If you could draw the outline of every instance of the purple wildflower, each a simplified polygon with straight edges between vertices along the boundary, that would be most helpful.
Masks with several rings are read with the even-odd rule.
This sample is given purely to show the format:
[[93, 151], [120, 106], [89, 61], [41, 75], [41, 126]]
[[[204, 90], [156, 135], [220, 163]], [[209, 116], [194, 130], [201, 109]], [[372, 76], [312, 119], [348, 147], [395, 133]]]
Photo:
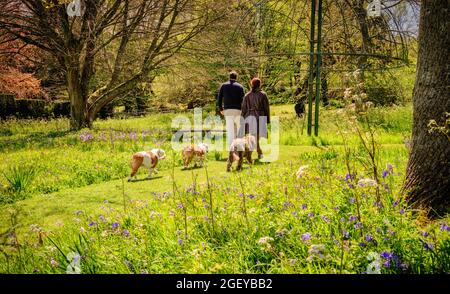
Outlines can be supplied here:
[[364, 242], [360, 242], [358, 245], [361, 247], [366, 247], [367, 246]]
[[129, 231], [125, 229], [122, 231], [122, 233], [125, 237], [129, 237], [130, 235]]
[[384, 267], [389, 268], [390, 268], [390, 260], [386, 260], [383, 264]]
[[405, 212], [404, 208], [401, 208], [399, 212], [402, 216]]
[[130, 140], [133, 141], [137, 139], [137, 136], [135, 132], [130, 132], [129, 135]]
[[254, 199], [255, 197], [255, 195], [251, 194], [249, 196], [250, 199]]
[[181, 203], [177, 205], [177, 208], [180, 209], [184, 209], [183, 203], [182, 205]]
[[340, 220], [340, 222], [345, 222], [345, 218], [343, 217], [341, 217]]
[[389, 175], [389, 171], [384, 170], [382, 173], [382, 178], [384, 178], [388, 176]]
[[292, 211], [292, 215], [295, 217], [298, 217], [298, 212], [294, 211], [293, 213]]
[[80, 140], [83, 142], [87, 142], [93, 140], [93, 138], [94, 138], [92, 134], [88, 133], [84, 133], [80, 134]]
[[97, 223], [92, 221], [89, 223], [89, 227], [92, 227], [97, 225]]
[[302, 210], [306, 210], [307, 208], [307, 204], [302, 204]]
[[105, 222], [105, 219], [103, 215], [100, 215], [99, 217], [100, 221]]
[[350, 183], [349, 182], [348, 186], [350, 189], [354, 189], [354, 185]]
[[350, 204], [354, 204], [355, 202], [355, 198], [351, 197], [349, 199]]
[[183, 246], [184, 243], [182, 239], [180, 239], [182, 238], [178, 239], [178, 243], [179, 245]]
[[357, 217], [352, 215], [349, 217], [349, 222], [352, 223], [357, 220]]
[[343, 239], [349, 239], [349, 232], [344, 229], [341, 230], [341, 231]]
[[114, 222], [111, 226], [111, 229], [114, 230], [118, 228], [119, 227], [119, 223], [118, 222]]
[[366, 234], [365, 236], [365, 240], [368, 242], [374, 242], [374, 241], [373, 237], [369, 234]]
[[357, 222], [354, 226], [355, 229], [357, 229], [361, 227], [362, 225], [362, 223], [361, 222]]
[[397, 199], [396, 202], [395, 200], [392, 206], [392, 207], [396, 207], [399, 203], [399, 202]]
[[284, 207], [289, 207], [294, 205], [289, 201], [285, 201], [283, 204]]
[[450, 231], [450, 227], [446, 224], [448, 223], [444, 223], [440, 226], [440, 230], [443, 231]]
[[326, 223], [329, 223], [329, 218], [326, 216], [322, 216], [322, 220]]
[[375, 201], [373, 205], [374, 205], [374, 207], [382, 208], [383, 206], [382, 202], [381, 201], [379, 202]]
[[352, 175], [348, 174], [346, 174], [345, 179], [346, 183], [347, 182], [352, 179]]
[[307, 241], [311, 239], [311, 234], [309, 233], [305, 233], [301, 235], [302, 242], [303, 241]]
[[313, 218], [314, 217], [314, 213], [310, 212], [307, 214], [308, 218]]
[[423, 233], [422, 231], [422, 236], [426, 238], [427, 237], [429, 236], [429, 233], [425, 231]]
[[430, 243], [425, 242], [421, 240], [420, 241], [422, 242], [423, 246], [426, 250], [432, 250], [434, 247], [434, 245]]

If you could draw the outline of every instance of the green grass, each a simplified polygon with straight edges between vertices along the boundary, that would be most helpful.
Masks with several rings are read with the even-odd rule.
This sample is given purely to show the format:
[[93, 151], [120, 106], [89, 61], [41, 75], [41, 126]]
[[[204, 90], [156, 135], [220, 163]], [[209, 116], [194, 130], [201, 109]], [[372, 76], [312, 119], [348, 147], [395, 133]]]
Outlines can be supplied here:
[[[11, 197], [17, 194], [11, 184], [2, 178], [0, 225], [0, 273], [65, 273], [69, 262], [66, 258], [71, 251], [81, 256], [81, 273], [363, 273], [369, 265], [368, 255], [373, 251], [379, 260], [381, 273], [442, 273], [450, 271], [450, 243], [447, 228], [449, 217], [432, 222], [424, 218], [422, 212], [409, 208], [400, 191], [408, 156], [403, 140], [411, 133], [411, 106], [374, 109], [369, 115], [370, 126], [376, 126], [377, 162], [380, 172], [379, 188], [358, 185], [359, 180], [373, 178], [366, 154], [352, 126], [338, 110], [325, 110], [320, 115], [320, 137], [307, 137], [304, 123], [293, 116], [293, 105], [272, 107], [273, 114], [279, 116], [281, 124], [280, 157], [275, 163], [247, 165], [242, 172], [225, 173], [225, 152], [209, 152], [206, 169], [181, 170], [180, 154], [170, 152], [171, 121], [175, 114], [160, 114], [136, 119], [97, 121], [93, 129], [72, 133], [67, 130], [67, 121], [9, 121], [0, 126], [1, 172], [32, 165], [35, 175], [18, 198]], [[159, 173], [152, 179], [129, 183], [124, 179], [129, 171], [128, 163], [131, 152], [160, 145], [168, 151], [168, 158], [158, 166]], [[395, 168], [382, 178], [381, 173], [391, 163]], [[297, 169], [305, 164], [305, 174], [296, 176]], [[368, 130], [363, 119], [357, 124], [362, 131]], [[347, 164], [352, 168], [353, 179], [348, 180]], [[93, 140], [81, 141], [87, 133], [93, 136]], [[139, 178], [144, 179], [146, 171], [140, 171]], [[347, 161], [345, 147], [349, 148]]]

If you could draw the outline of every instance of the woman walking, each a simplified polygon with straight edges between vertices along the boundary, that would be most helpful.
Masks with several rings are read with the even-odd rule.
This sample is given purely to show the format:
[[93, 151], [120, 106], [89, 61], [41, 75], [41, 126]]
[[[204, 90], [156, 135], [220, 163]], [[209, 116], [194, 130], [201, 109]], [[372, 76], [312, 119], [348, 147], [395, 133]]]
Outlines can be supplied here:
[[270, 115], [269, 102], [267, 96], [265, 92], [261, 90], [261, 80], [258, 78], [253, 78], [251, 81], [251, 91], [245, 95], [243, 100], [241, 109], [242, 111], [242, 115], [245, 120], [245, 134], [251, 134], [257, 138], [257, 147], [258, 159], [262, 159], [263, 157], [262, 151], [260, 147], [260, 137], [268, 138], [267, 124], [271, 123], [270, 122]]

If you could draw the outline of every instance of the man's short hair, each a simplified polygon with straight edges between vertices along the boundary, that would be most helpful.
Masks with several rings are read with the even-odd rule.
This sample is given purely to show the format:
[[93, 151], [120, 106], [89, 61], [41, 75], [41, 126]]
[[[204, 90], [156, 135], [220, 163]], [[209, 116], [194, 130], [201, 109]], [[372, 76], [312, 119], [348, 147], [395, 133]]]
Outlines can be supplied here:
[[231, 71], [229, 74], [229, 78], [233, 80], [236, 80], [238, 75], [236, 71]]

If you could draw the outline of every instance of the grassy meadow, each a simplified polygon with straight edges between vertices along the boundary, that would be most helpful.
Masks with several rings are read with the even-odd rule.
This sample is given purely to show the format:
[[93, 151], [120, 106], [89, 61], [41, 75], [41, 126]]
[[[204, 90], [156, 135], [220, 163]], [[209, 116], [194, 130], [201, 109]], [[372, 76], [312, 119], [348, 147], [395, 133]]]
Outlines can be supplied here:
[[[336, 273], [450, 273], [450, 217], [432, 221], [425, 218], [424, 212], [409, 208], [400, 191], [404, 179], [412, 121], [412, 106], [408, 105], [371, 109], [367, 114], [354, 116], [341, 109], [322, 109], [320, 120], [320, 136], [310, 138], [306, 133], [306, 120], [295, 118], [292, 105], [273, 106], [272, 111], [280, 120], [280, 152], [278, 160], [270, 163], [245, 164], [242, 172], [226, 172], [226, 153], [210, 150], [205, 167], [183, 170], [179, 152], [171, 152], [172, 120], [177, 114], [155, 114], [137, 118], [104, 120], [95, 122], [93, 129], [70, 133], [66, 119], [44, 120], [7, 120], [0, 124], [0, 273]], [[145, 179], [146, 171], [141, 169], [136, 182], [126, 182], [132, 152], [161, 146], [169, 156], [158, 165], [158, 173], [150, 180]]]

